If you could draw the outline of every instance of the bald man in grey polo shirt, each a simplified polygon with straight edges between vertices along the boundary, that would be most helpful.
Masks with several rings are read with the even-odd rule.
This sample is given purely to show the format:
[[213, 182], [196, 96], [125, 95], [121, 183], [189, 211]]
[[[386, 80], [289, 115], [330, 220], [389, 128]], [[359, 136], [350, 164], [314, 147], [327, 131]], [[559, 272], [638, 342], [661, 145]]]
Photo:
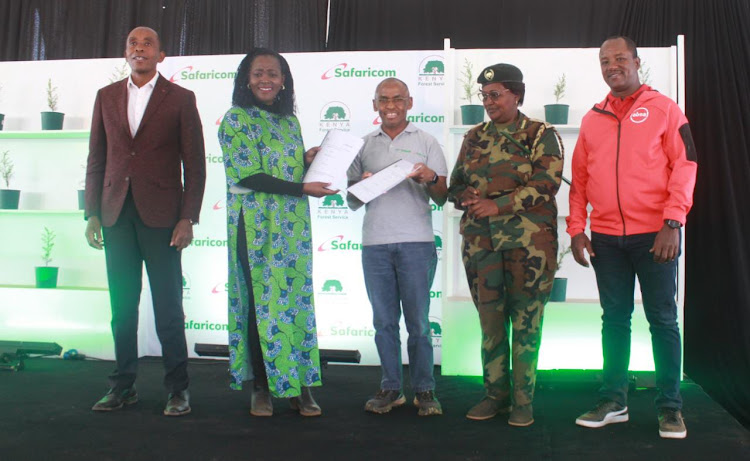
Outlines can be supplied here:
[[[382, 120], [381, 127], [364, 137], [364, 146], [348, 170], [350, 185], [401, 159], [412, 161], [415, 167], [409, 178], [367, 204], [363, 227], [363, 269], [368, 296], [372, 306], [375, 340], [381, 362], [382, 376], [380, 388], [372, 399], [366, 402], [365, 411], [382, 414], [406, 402], [402, 389], [402, 367], [399, 325], [402, 310], [409, 335], [407, 345], [411, 386], [415, 393], [414, 402], [421, 416], [442, 415], [442, 408], [434, 393], [432, 340], [429, 322], [430, 289], [434, 278], [437, 261], [429, 199], [442, 206], [447, 198], [447, 168], [443, 152], [435, 138], [411, 124], [406, 117], [413, 104], [407, 85], [399, 79], [387, 78], [377, 86], [373, 106]], [[363, 204], [349, 193], [347, 202], [354, 211]]]

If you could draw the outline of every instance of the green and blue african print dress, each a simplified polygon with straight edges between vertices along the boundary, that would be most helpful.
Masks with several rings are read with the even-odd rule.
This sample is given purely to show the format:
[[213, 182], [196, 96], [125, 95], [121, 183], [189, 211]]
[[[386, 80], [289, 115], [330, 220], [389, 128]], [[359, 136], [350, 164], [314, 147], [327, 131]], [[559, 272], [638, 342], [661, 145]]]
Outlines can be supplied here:
[[[227, 180], [228, 270], [228, 323], [231, 387], [240, 390], [244, 382], [252, 378], [248, 340], [248, 328], [257, 327], [270, 391], [275, 397], [291, 397], [300, 395], [301, 387], [321, 386], [320, 365], [313, 301], [311, 229], [308, 197], [297, 197], [251, 190], [247, 193], [233, 193], [228, 190], [242, 179], [260, 172], [290, 182], [301, 182], [304, 174], [304, 149], [299, 120], [294, 116], [282, 116], [256, 108], [246, 109], [234, 107], [224, 115], [218, 134], [223, 154]], [[237, 234], [240, 215], [244, 218], [257, 325], [248, 325], [249, 298], [237, 252]]]

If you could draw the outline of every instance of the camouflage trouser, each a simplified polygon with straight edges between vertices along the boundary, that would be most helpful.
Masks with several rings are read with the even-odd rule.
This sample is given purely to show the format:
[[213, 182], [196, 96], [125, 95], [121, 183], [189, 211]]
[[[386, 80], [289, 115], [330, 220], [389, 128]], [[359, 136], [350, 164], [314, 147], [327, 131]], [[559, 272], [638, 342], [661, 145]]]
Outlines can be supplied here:
[[537, 246], [529, 246], [507, 250], [495, 251], [483, 249], [464, 239], [463, 260], [473, 300], [478, 310], [482, 334], [482, 357], [484, 381], [487, 395], [500, 399], [507, 399], [511, 393], [511, 385], [509, 373], [510, 364], [509, 327], [512, 321], [512, 346], [513, 400], [516, 405], [525, 405], [533, 401], [544, 308], [551, 292], [556, 266], [557, 240], [552, 238]]

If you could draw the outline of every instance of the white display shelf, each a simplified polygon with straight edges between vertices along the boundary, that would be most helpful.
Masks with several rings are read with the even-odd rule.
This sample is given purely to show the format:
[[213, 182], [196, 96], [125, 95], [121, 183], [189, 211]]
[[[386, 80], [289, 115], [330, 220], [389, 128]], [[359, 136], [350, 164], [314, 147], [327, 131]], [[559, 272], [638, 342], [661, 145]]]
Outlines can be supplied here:
[[73, 139], [88, 139], [90, 134], [90, 130], [42, 130], [38, 131], [0, 131], [0, 140], [13, 139], [52, 139], [56, 140]]

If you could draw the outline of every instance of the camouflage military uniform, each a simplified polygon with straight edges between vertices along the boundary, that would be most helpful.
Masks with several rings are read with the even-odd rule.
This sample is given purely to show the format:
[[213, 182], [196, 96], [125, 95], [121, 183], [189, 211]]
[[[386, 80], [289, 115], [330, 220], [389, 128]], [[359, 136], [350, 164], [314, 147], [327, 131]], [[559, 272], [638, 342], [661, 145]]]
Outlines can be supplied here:
[[563, 164], [562, 142], [553, 127], [527, 117], [519, 112], [519, 118], [500, 131], [492, 121], [478, 126], [467, 132], [450, 180], [449, 199], [460, 209], [460, 196], [469, 185], [477, 190], [481, 198], [493, 198], [500, 211], [499, 215], [475, 220], [464, 212], [460, 225], [463, 242], [463, 260], [473, 300], [478, 309], [482, 333], [482, 358], [486, 391], [488, 395], [501, 400], [509, 398], [511, 390], [509, 371], [509, 325], [512, 320], [513, 334], [513, 398], [516, 405], [530, 404], [533, 398], [544, 307], [549, 297], [557, 264], [557, 207], [555, 199], [561, 180]]

